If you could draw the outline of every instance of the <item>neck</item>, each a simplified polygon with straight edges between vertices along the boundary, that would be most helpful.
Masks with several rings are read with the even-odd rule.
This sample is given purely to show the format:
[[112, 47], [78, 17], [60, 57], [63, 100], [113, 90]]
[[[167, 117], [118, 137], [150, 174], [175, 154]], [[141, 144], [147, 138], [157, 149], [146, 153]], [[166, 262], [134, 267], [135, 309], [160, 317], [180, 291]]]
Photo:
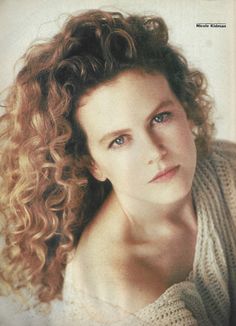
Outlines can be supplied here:
[[158, 229], [158, 233], [162, 227], [166, 228], [166, 226], [179, 226], [184, 225], [192, 229], [196, 227], [196, 217], [191, 192], [184, 198], [177, 202], [169, 204], [163, 205], [137, 200], [125, 197], [121, 195], [112, 193], [112, 202], [116, 201], [116, 205], [121, 207], [120, 208], [123, 212], [123, 220], [126, 225], [131, 231], [133, 233], [145, 235], [149, 236], [156, 233]]

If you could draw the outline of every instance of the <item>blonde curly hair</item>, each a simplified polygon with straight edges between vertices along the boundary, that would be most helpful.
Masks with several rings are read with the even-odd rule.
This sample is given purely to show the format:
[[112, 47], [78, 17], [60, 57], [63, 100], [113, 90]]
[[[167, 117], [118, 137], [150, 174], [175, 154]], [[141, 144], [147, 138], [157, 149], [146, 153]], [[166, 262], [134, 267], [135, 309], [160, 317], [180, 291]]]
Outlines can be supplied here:
[[154, 16], [122, 15], [121, 13], [92, 10], [69, 18], [59, 33], [49, 40], [33, 45], [23, 57], [23, 65], [10, 89], [5, 101], [6, 110], [0, 119], [1, 161], [0, 159], [1, 187], [0, 212], [3, 223], [2, 232], [5, 242], [1, 255], [0, 277], [3, 284], [9, 285], [13, 291], [20, 291], [25, 288], [31, 288], [40, 302], [49, 302], [56, 297], [60, 297], [63, 284], [63, 275], [68, 255], [77, 245], [84, 228], [89, 223], [111, 189], [110, 181], [97, 182], [88, 171], [91, 161], [86, 142], [86, 136], [75, 120], [74, 115], [80, 98], [87, 90], [115, 77], [124, 70], [137, 69], [150, 73], [161, 72], [167, 79], [171, 88], [182, 104], [188, 116], [196, 125], [196, 142], [199, 155], [207, 155], [213, 127], [209, 117], [212, 104], [206, 92], [206, 80], [200, 71], [189, 68], [186, 60], [168, 41], [168, 30], [162, 18]]

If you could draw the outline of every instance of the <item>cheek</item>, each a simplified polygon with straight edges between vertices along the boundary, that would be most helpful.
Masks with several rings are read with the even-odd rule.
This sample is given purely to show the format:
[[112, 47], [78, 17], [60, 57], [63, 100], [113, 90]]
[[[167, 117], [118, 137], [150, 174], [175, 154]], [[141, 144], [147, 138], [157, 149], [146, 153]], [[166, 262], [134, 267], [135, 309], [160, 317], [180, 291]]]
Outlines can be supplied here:
[[196, 159], [196, 148], [195, 144], [194, 135], [192, 134], [192, 130], [190, 127], [189, 121], [183, 119], [183, 120], [176, 124], [171, 127], [166, 135], [165, 139], [168, 140], [165, 144], [169, 151], [170, 156], [172, 156], [173, 160], [178, 159], [187, 164], [193, 166]]
[[194, 136], [192, 132], [192, 126], [191, 128], [192, 123], [190, 121], [186, 120], [185, 120], [180, 123], [178, 128], [176, 128], [176, 140], [183, 144], [183, 148], [185, 144], [187, 146], [191, 146], [190, 147], [194, 145]]
[[135, 168], [134, 163], [135, 162], [134, 157], [133, 157], [125, 155], [117, 155], [113, 157], [107, 162], [106, 163], [108, 164], [103, 165], [103, 168], [106, 173], [107, 177], [113, 180], [117, 182], [121, 182], [124, 179], [132, 178], [131, 177], [134, 172]]
[[196, 166], [197, 152], [194, 136], [191, 131], [192, 130], [187, 130], [183, 135], [182, 141], [183, 155], [184, 160], [189, 167], [191, 169], [195, 169]]
[[118, 152], [108, 154], [104, 160], [105, 156], [101, 157], [101, 155], [97, 156], [97, 163], [99, 167], [108, 180], [110, 181], [114, 188], [119, 189], [126, 189], [137, 183], [137, 174], [140, 178], [140, 174], [141, 168], [139, 163], [135, 158], [134, 160], [134, 155], [137, 155], [137, 153], [130, 152], [128, 153], [120, 152], [116, 151]]

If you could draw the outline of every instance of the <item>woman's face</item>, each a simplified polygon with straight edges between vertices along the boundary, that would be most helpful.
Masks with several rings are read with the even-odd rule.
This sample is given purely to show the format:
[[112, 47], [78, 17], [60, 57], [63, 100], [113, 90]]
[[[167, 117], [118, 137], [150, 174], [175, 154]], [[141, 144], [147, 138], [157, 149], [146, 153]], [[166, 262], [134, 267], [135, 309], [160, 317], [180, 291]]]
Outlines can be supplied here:
[[[131, 70], [120, 74], [112, 81], [100, 86], [81, 98], [76, 117], [87, 135], [89, 149], [95, 164], [91, 171], [95, 178], [101, 181], [109, 179], [117, 195], [154, 203], [166, 204], [182, 199], [190, 193], [196, 162], [196, 150], [192, 131], [193, 123], [187, 119], [184, 109], [170, 88], [165, 77], [159, 73], [151, 74]], [[159, 172], [163, 175], [158, 177]]]

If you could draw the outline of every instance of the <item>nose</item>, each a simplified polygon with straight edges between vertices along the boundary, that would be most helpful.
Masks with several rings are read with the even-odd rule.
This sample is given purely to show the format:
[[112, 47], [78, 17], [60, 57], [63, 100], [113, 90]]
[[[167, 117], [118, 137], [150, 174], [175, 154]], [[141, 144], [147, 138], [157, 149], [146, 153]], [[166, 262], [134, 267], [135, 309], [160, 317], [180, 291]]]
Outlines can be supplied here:
[[160, 145], [156, 145], [156, 149], [148, 159], [148, 163], [149, 165], [154, 163], [158, 163], [160, 161], [166, 156], [167, 152], [167, 151], [163, 145], [161, 143]]
[[149, 165], [154, 163], [158, 163], [160, 161], [166, 156], [167, 152], [167, 148], [166, 148], [161, 140], [153, 139], [149, 134], [147, 137], [146, 135], [146, 140], [144, 145], [144, 149], [146, 154], [146, 160]]

